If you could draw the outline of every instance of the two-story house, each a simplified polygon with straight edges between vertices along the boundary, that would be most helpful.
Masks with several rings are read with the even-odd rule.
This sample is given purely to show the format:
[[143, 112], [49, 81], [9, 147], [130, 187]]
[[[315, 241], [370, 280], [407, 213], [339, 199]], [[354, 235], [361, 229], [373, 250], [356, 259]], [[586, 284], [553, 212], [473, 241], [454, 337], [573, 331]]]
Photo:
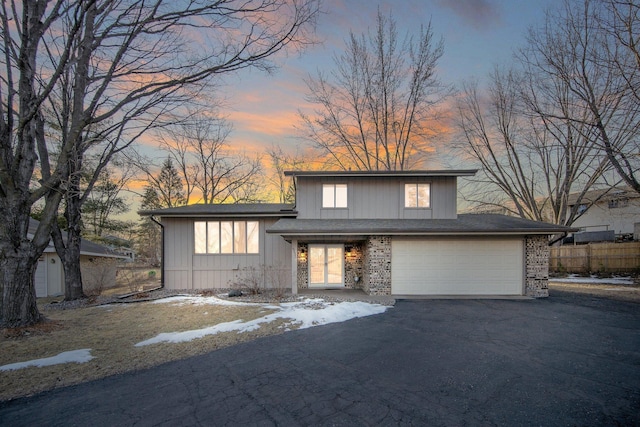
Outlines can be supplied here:
[[165, 286], [172, 289], [195, 289], [228, 288], [243, 269], [267, 266], [280, 270], [289, 278], [292, 292], [304, 289], [361, 289], [368, 294], [404, 296], [467, 295], [485, 296], [522, 295], [537, 297], [548, 297], [548, 235], [569, 232], [571, 228], [494, 214], [457, 214], [457, 177], [474, 175], [476, 170], [451, 170], [447, 171], [396, 171], [380, 172], [346, 171], [295, 171], [285, 172], [295, 180], [296, 200], [294, 205], [278, 204], [195, 205], [141, 212], [158, 218], [163, 228], [163, 275]]

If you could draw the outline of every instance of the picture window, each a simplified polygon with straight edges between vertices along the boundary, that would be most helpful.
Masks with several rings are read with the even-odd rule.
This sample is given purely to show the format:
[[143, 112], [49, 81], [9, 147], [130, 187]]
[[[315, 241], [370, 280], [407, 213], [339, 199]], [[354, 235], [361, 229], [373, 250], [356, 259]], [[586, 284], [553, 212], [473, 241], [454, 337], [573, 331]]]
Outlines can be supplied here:
[[255, 254], [259, 253], [259, 221], [196, 221], [194, 225], [195, 254]]

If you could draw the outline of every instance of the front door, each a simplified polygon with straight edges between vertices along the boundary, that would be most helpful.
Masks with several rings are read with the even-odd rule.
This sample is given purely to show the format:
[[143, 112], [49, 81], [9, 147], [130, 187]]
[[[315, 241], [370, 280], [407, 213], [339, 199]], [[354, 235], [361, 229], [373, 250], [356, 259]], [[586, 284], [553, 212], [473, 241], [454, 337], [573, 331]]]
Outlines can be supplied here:
[[344, 264], [344, 245], [309, 245], [309, 288], [332, 288], [344, 286], [343, 278]]

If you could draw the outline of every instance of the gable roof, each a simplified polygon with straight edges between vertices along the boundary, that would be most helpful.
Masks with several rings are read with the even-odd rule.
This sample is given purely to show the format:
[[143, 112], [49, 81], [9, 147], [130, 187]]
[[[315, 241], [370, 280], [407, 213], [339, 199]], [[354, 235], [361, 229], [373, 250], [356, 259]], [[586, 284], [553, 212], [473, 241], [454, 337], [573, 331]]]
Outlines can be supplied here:
[[322, 177], [326, 176], [335, 177], [363, 176], [370, 177], [388, 176], [403, 177], [445, 177], [472, 176], [477, 173], [477, 169], [470, 169], [468, 170], [419, 170], [383, 171], [319, 171], [301, 170], [285, 171], [283, 175], [298, 177], [302, 176], [309, 177]]
[[305, 219], [281, 219], [268, 229], [267, 232], [291, 237], [296, 236], [323, 235], [369, 235], [373, 234], [398, 235], [522, 235], [540, 234], [545, 235], [576, 231], [577, 229], [569, 227], [528, 220], [520, 218], [494, 214], [461, 214], [455, 219], [335, 219], [327, 220]]
[[[126, 259], [127, 257], [113, 252], [109, 247], [97, 243], [82, 239], [80, 245], [80, 255], [105, 257], [112, 258], [121, 258]], [[28, 233], [31, 237], [35, 232], [40, 222], [30, 217], [29, 224]], [[47, 253], [55, 253], [55, 247], [51, 240], [44, 252]], [[66, 242], [66, 239], [63, 232], [63, 238]]]
[[204, 216], [233, 217], [260, 217], [258, 216], [273, 217], [296, 216], [297, 214], [293, 204], [259, 203], [252, 203], [250, 204], [196, 204], [177, 207], [138, 211], [139, 215], [146, 216], [175, 217], [200, 217]]

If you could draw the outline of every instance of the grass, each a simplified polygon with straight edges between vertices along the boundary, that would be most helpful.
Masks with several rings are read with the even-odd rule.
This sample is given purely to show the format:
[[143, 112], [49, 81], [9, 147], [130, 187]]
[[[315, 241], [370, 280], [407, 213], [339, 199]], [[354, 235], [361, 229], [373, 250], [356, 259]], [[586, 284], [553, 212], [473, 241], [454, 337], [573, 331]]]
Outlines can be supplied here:
[[264, 325], [256, 331], [243, 333], [231, 332], [209, 336], [186, 343], [162, 343], [140, 347], [133, 347], [136, 343], [153, 337], [162, 332], [188, 331], [238, 319], [246, 321], [255, 319], [271, 312], [260, 306], [238, 306], [152, 304], [148, 302], [87, 307], [63, 310], [40, 307], [48, 322], [33, 327], [4, 331], [0, 338], [0, 366], [7, 364], [54, 356], [65, 351], [89, 348], [94, 359], [86, 363], [69, 363], [46, 367], [29, 367], [12, 371], [0, 371], [0, 400], [6, 400], [112, 375], [150, 367], [166, 362], [185, 358], [236, 344], [263, 336], [281, 333], [280, 322]]

